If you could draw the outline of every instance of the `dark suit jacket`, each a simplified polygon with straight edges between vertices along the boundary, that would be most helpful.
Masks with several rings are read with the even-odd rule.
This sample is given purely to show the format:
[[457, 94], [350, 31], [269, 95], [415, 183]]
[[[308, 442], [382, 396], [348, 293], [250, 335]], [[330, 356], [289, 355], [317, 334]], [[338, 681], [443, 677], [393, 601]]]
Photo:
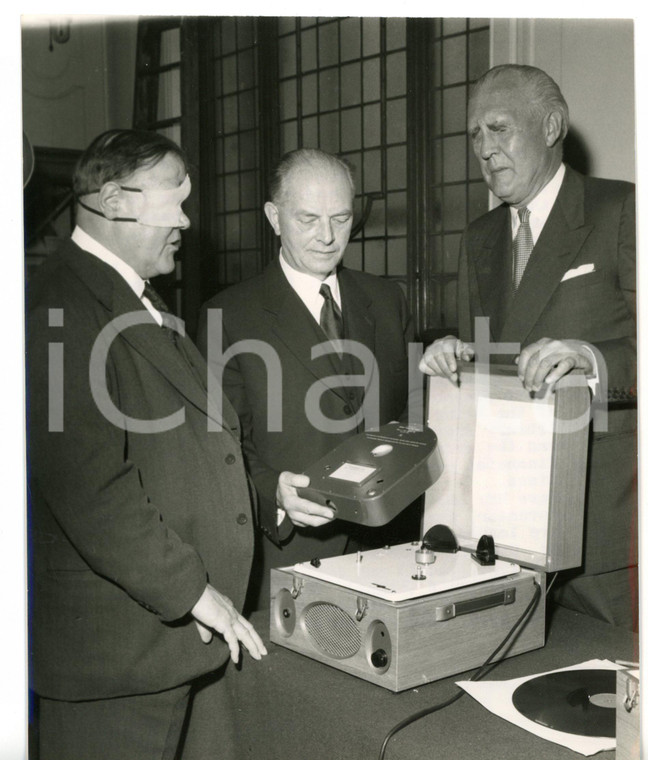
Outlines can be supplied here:
[[[224, 389], [240, 417], [243, 433], [243, 447], [259, 497], [259, 524], [265, 536], [279, 546], [282, 536], [276, 525], [275, 495], [279, 473], [285, 470], [300, 472], [326, 454], [347, 437], [362, 429], [362, 424], [347, 433], [328, 433], [315, 430], [306, 416], [304, 402], [309, 388], [319, 380], [338, 374], [364, 374], [358, 363], [342, 366], [336, 357], [326, 356], [312, 361], [310, 348], [326, 340], [324, 333], [286, 279], [276, 259], [260, 275], [221, 292], [202, 307], [197, 344], [206, 356], [208, 351], [207, 309], [222, 309], [223, 327], [223, 350], [243, 339], [262, 340], [277, 352], [282, 372], [282, 432], [268, 431], [268, 409], [277, 405], [280, 400], [268, 396], [267, 374], [263, 361], [253, 353], [240, 353], [226, 365], [223, 377]], [[404, 296], [396, 284], [369, 274], [341, 268], [339, 278], [346, 337], [361, 343], [374, 353], [378, 369], [371, 381], [379, 380], [379, 424], [399, 418], [406, 408], [408, 385], [407, 346], [414, 336]], [[276, 552], [264, 541], [266, 553], [262, 573], [266, 577], [270, 567], [343, 553], [352, 524], [336, 522], [315, 530], [300, 530]], [[361, 408], [366, 388], [362, 385], [344, 389], [332, 385], [321, 395], [320, 408], [327, 419], [344, 420]], [[210, 365], [218, 363], [218, 356], [208, 356]]]
[[[31, 522], [30, 641], [32, 688], [44, 696], [72, 701], [153, 692], [173, 687], [219, 667], [228, 657], [228, 648], [219, 637], [204, 645], [189, 614], [208, 581], [242, 607], [253, 552], [253, 527], [250, 494], [237, 434], [237, 419], [229, 404], [224, 411], [226, 430], [209, 433], [204, 359], [188, 339], [180, 339], [178, 349], [115, 270], [70, 242], [41, 266], [28, 288], [27, 341], [28, 457]], [[184, 408], [184, 423], [162, 433], [136, 432], [110, 422], [94, 402], [88, 379], [91, 353], [99, 332], [113, 319], [132, 312], [145, 321], [116, 335], [104, 366], [109, 397], [124, 415], [143, 420], [160, 419]], [[64, 355], [63, 432], [48, 432], [48, 415], [56, 406], [59, 384], [48, 381], [48, 346], [62, 345]], [[51, 309], [61, 309], [62, 326], [49, 326]]]
[[[544, 337], [581, 339], [590, 343], [602, 353], [609, 388], [624, 390], [636, 388], [636, 318], [635, 209], [634, 186], [629, 183], [584, 177], [568, 167], [558, 197], [534, 249], [517, 292], [513, 296], [511, 283], [512, 243], [509, 206], [502, 205], [468, 225], [462, 244], [458, 292], [460, 338], [472, 341], [474, 317], [489, 316], [492, 341], [518, 343], [523, 347]], [[589, 466], [584, 563], [587, 573], [600, 573], [633, 564], [636, 552], [633, 535], [636, 506], [632, 493], [636, 471], [636, 411], [625, 408], [610, 408], [607, 432], [594, 433]], [[593, 271], [563, 280], [568, 271], [593, 263]]]

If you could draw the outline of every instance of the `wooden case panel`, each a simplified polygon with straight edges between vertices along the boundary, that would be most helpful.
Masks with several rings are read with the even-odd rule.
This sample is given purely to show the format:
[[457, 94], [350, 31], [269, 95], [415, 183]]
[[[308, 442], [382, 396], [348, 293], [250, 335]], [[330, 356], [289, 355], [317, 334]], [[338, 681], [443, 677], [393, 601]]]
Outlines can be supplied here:
[[[343, 587], [286, 570], [272, 570], [270, 641], [396, 692], [446, 677], [481, 665], [501, 641], [526, 607], [533, 594], [534, 580], [541, 585], [542, 594], [532, 618], [499, 659], [543, 646], [545, 624], [544, 575], [527, 571], [505, 578], [446, 593], [395, 603], [360, 595]], [[461, 609], [462, 604], [490, 604], [490, 599], [514, 590], [515, 602], [480, 609], [444, 619], [450, 606]], [[326, 620], [315, 636], [307, 621], [311, 612], [317, 608]], [[372, 655], [381, 648], [388, 657], [388, 665], [372, 659]], [[290, 594], [295, 587], [296, 598]]]

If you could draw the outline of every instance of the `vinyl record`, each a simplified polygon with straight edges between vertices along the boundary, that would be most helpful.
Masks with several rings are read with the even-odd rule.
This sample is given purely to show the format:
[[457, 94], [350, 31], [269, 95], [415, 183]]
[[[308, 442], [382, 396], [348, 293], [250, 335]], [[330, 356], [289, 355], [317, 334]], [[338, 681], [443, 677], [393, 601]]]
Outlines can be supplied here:
[[576, 735], [614, 738], [616, 723], [616, 671], [601, 669], [577, 669], [545, 674], [522, 683], [514, 692], [512, 697], [515, 708], [526, 717], [539, 724], [560, 731]]

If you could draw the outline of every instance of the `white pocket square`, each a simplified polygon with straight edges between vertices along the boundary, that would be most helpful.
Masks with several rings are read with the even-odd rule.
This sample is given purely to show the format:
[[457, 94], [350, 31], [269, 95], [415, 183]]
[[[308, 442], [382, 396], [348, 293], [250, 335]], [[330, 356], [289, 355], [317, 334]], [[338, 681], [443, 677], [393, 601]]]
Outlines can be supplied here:
[[595, 267], [593, 263], [585, 264], [573, 269], [567, 271], [562, 278], [563, 282], [570, 279], [590, 273], [595, 272]]

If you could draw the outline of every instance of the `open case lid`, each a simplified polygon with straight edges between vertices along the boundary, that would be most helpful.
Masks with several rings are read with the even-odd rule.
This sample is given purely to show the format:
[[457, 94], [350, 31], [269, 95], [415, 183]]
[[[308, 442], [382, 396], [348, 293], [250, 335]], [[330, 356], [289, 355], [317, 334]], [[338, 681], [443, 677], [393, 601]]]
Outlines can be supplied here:
[[493, 536], [497, 557], [549, 572], [581, 565], [589, 421], [590, 393], [582, 373], [571, 372], [555, 385], [555, 392], [546, 388], [533, 396], [522, 387], [516, 367], [462, 363], [459, 370], [460, 386], [443, 377], [428, 378], [427, 421], [437, 436], [445, 471], [425, 495], [424, 534], [432, 525], [443, 524], [452, 527], [461, 548], [474, 550], [482, 534]]

